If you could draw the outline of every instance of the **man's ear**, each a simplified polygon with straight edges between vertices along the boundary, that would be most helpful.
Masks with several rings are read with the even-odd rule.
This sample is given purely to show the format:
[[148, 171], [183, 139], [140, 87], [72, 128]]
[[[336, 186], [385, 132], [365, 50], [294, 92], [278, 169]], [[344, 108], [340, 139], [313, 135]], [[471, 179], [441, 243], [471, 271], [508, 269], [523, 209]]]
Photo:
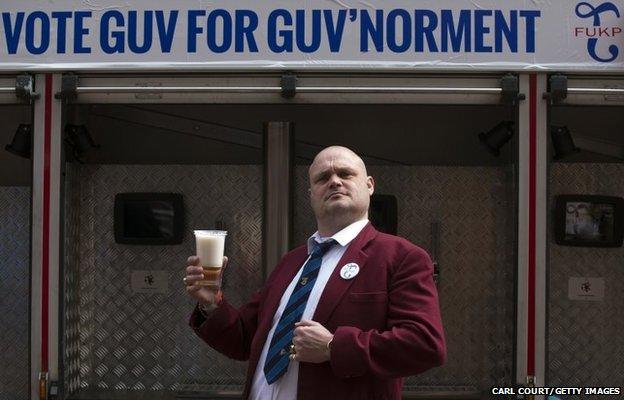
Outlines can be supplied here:
[[374, 180], [372, 176], [368, 176], [367, 179], [367, 185], [369, 193], [369, 195], [372, 195], [374, 192]]

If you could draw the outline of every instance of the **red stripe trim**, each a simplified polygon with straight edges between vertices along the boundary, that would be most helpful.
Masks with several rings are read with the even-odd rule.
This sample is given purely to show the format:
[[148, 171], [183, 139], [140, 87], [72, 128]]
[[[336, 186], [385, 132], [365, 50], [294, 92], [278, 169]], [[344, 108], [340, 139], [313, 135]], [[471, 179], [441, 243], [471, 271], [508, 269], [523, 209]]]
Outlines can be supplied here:
[[48, 371], [48, 354], [49, 306], [49, 259], [50, 215], [50, 196], [51, 172], [50, 168], [51, 158], [52, 92], [52, 74], [45, 74], [45, 105], [44, 128], [44, 143], [43, 202], [43, 229], [42, 270], [41, 274], [42, 278], [41, 325], [41, 371]]
[[527, 338], [527, 376], [535, 376], [535, 294], [536, 264], [535, 258], [536, 250], [536, 194], [537, 130], [537, 75], [532, 73], [529, 77], [529, 156], [530, 160], [529, 167], [529, 230], [528, 244], [529, 246], [528, 263], [528, 297], [527, 301], [528, 305]]

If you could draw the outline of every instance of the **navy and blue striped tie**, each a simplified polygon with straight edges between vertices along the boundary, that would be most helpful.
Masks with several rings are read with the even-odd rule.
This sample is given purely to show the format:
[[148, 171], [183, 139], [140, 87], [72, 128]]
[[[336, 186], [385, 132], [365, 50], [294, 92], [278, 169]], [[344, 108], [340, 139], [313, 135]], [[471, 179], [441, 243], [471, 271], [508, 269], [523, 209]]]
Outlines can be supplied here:
[[307, 301], [316, 281], [322, 262], [322, 256], [336, 243], [334, 239], [321, 243], [316, 243], [308, 260], [305, 264], [301, 275], [290, 297], [273, 334], [264, 367], [264, 371], [268, 384], [271, 384], [278, 380], [287, 370], [289, 363], [290, 347], [294, 334], [295, 323], [300, 321], [306, 306]]

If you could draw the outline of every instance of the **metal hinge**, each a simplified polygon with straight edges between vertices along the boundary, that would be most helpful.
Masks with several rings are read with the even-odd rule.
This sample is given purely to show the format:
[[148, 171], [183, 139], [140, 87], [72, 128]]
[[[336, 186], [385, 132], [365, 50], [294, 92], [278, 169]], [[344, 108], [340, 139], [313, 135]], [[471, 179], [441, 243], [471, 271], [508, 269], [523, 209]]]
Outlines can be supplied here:
[[281, 89], [282, 89], [281, 93], [282, 97], [287, 98], [293, 98], [296, 94], [297, 80], [297, 76], [293, 73], [288, 73], [284, 74], [281, 78]]
[[27, 100], [30, 102], [40, 96], [39, 93], [34, 92], [34, 80], [32, 76], [28, 75], [18, 75], [16, 78], [15, 89], [15, 93], [18, 98], [22, 98]]
[[554, 104], [559, 102], [567, 98], [568, 87], [567, 76], [560, 74], [556, 74], [549, 77], [549, 91], [543, 94], [543, 98], [549, 100], [550, 104]]
[[77, 97], [77, 90], [79, 79], [77, 75], [71, 74], [63, 74], [61, 82], [61, 90], [55, 94], [55, 98], [64, 100], [69, 101], [74, 101]]
[[516, 105], [519, 100], [525, 100], [526, 97], [525, 94], [519, 92], [519, 80], [517, 75], [511, 74], [507, 74], [501, 78], [501, 87], [502, 91], [501, 94], [503, 103], [511, 105]]

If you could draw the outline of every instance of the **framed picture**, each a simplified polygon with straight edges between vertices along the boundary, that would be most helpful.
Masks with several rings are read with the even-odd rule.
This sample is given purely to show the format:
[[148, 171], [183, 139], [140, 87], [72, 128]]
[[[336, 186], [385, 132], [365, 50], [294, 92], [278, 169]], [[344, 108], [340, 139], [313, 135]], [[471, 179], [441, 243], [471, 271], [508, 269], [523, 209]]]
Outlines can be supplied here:
[[115, 242], [123, 244], [152, 245], [160, 245], [179, 244], [183, 241], [184, 219], [184, 212], [182, 195], [173, 193], [119, 193], [115, 196], [114, 215], [114, 224]]
[[371, 197], [369, 212], [369, 218], [373, 226], [378, 230], [382, 232], [394, 235], [397, 235], [398, 222], [397, 217], [397, 200], [394, 195], [380, 194], [373, 194]]
[[556, 197], [555, 218], [555, 235], [556, 243], [561, 245], [595, 247], [622, 247], [624, 219], [624, 199], [619, 197], [591, 195], [560, 195]]

